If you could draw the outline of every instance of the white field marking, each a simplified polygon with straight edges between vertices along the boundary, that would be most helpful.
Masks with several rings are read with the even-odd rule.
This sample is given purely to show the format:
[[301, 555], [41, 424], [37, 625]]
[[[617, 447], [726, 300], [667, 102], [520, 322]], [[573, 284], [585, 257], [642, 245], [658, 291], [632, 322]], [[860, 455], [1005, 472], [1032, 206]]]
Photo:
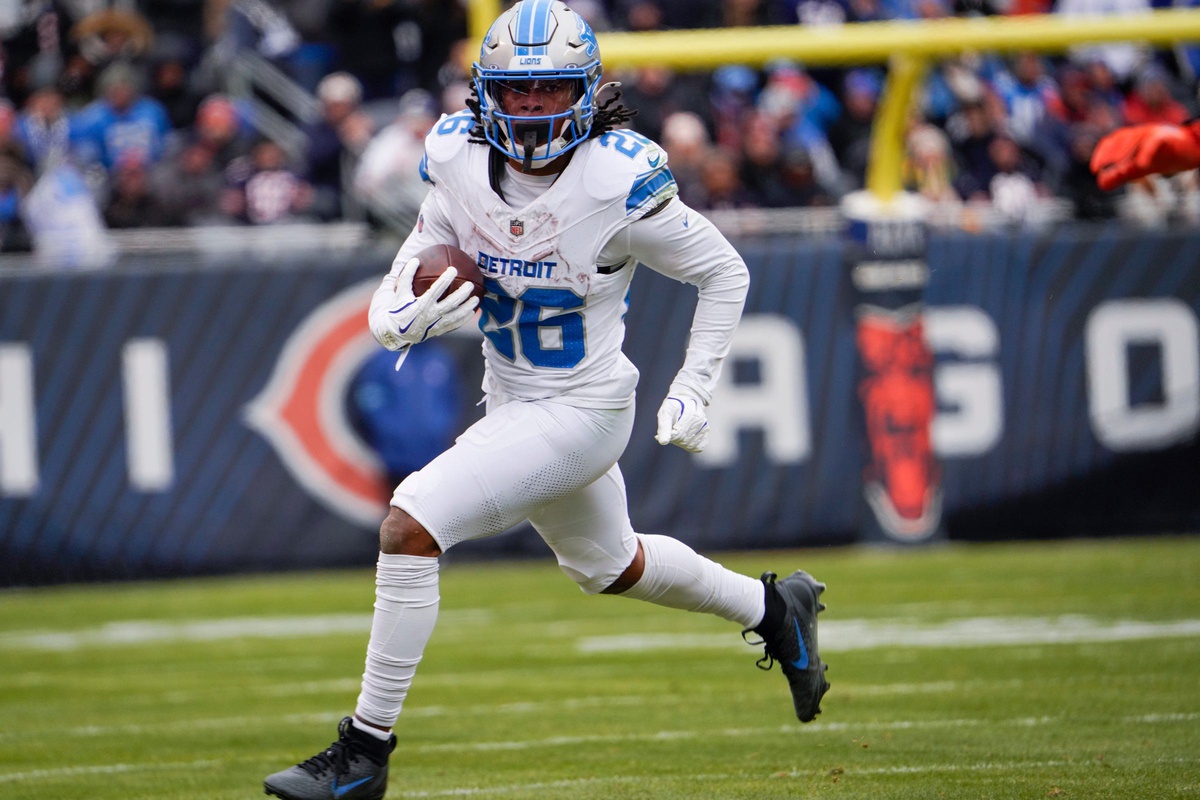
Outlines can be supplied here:
[[78, 766], [10, 773], [0, 773], [0, 780], [11, 781], [54, 779], [82, 775], [99, 775], [138, 772], [199, 769], [208, 769], [222, 766], [225, 762], [218, 760], [197, 760], [189, 762], [141, 763], [132, 764], [122, 763], [88, 766]]
[[[0, 731], [0, 741], [33, 736], [62, 737], [110, 737], [127, 735], [154, 736], [168, 733], [241, 728], [252, 725], [275, 727], [317, 724], [336, 724], [346, 714], [324, 713], [310, 713], [253, 717], [241, 716], [235, 717], [174, 720], [144, 724], [90, 725], [32, 731], [25, 729], [12, 732]], [[461, 717], [472, 715], [496, 716], [540, 713], [620, 707], [644, 707], [651, 698], [636, 696], [578, 698], [552, 701], [508, 703], [489, 705], [475, 705], [468, 708], [445, 706], [419, 706], [403, 710], [404, 717]]]
[[[926, 729], [1005, 726], [1026, 727], [1064, 722], [1063, 717], [1039, 717], [1004, 720], [956, 719], [882, 722], [785, 724], [780, 726], [733, 729], [666, 731], [622, 735], [559, 737], [528, 741], [411, 745], [404, 745], [405, 752], [424, 752], [517, 750], [559, 746], [654, 741], [675, 741], [714, 737], [738, 738], [799, 733]], [[124, 763], [90, 766], [76, 766], [9, 773], [0, 772], [0, 782], [10, 781], [55, 779], [75, 775], [214, 768], [234, 762], [230, 759], [158, 763]], [[201, 728], [223, 728], [250, 723], [280, 725], [333, 722], [338, 716], [330, 714], [291, 715], [180, 721], [176, 726], [192, 731]], [[999, 769], [1057, 765], [1061, 762], [1014, 762], [1007, 764], [989, 762], [981, 765], [928, 765], [921, 767], [895, 767], [847, 771], [856, 774], [879, 774], [926, 771], [931, 772], [973, 769]], [[548, 787], [575, 785], [573, 781], [521, 785], [523, 786], [448, 790], [434, 793], [422, 792], [400, 793], [407, 797], [452, 796], [456, 794], [503, 793], [544, 785]], [[1141, 724], [1200, 718], [1200, 713], [1133, 716], [1115, 720], [1120, 723]], [[120, 726], [128, 733], [160, 732], [164, 726]], [[712, 780], [747, 777], [743, 774], [692, 776]], [[1085, 765], [1084, 761], [1067, 761], [1063, 765]], [[581, 779], [579, 783], [598, 782], [606, 779]], [[618, 780], [649, 780], [653, 778], [631, 777]], [[795, 771], [790, 776], [803, 776], [812, 774]], [[1185, 763], [1178, 759], [1167, 761]]]
[[[71, 651], [91, 646], [109, 647], [185, 641], [200, 642], [247, 638], [292, 638], [350, 634], [359, 636], [370, 631], [372, 616], [368, 614], [330, 614], [309, 616], [241, 617], [174, 622], [147, 620], [133, 620], [107, 623], [98, 627], [71, 631], [23, 631], [0, 635], [0, 649], [19, 649], [49, 651]], [[492, 613], [484, 608], [441, 612], [440, 621], [447, 625], [487, 623], [491, 619]]]
[[[336, 723], [345, 715], [336, 713], [308, 713], [301, 714], [185, 719], [143, 724], [91, 725], [31, 731], [27, 729], [12, 733], [0, 731], [0, 740], [33, 736], [78, 737], [147, 736], [203, 730], [221, 730], [258, 725], [273, 727]], [[655, 699], [633, 694], [629, 696], [582, 698], [551, 701], [474, 705], [467, 709], [445, 706], [417, 706], [404, 710], [404, 717], [460, 717], [471, 714], [493, 717], [508, 715], [601, 707], [642, 707]], [[1200, 720], [1200, 712], [1152, 714], [1125, 717], [1124, 722], [1135, 724], [1165, 724]], [[538, 742], [426, 745], [417, 748], [434, 750], [457, 749], [526, 749], [551, 741]], [[928, 720], [919, 722], [899, 721], [885, 724], [892, 729], [963, 727], [988, 723], [971, 720]], [[783, 732], [845, 731], [858, 727], [879, 728], [880, 723], [817, 723], [802, 726], [784, 726]], [[984, 682], [961, 683], [939, 682], [927, 684], [901, 684], [902, 692], [945, 691], [956, 690], [968, 685], [984, 688], [999, 684]], [[1056, 717], [1012, 719], [998, 724], [1026, 727], [1052, 723]], [[890, 686], [862, 686], [852, 692], [861, 693], [874, 689], [873, 694], [886, 694]], [[726, 731], [731, 736], [752, 735], [756, 729], [742, 731]], [[619, 736], [612, 741], [626, 741], [630, 736]], [[1020, 681], [1000, 683], [1020, 685]], [[552, 744], [567, 744], [559, 739]]]
[[[604, 778], [587, 778], [490, 787], [468, 787], [431, 791], [400, 791], [397, 796], [408, 798], [425, 798], [522, 794], [609, 784], [626, 784], [649, 785], [658, 783], [738, 781], [762, 779], [810, 779], [823, 776], [825, 772], [817, 770], [804, 771], [794, 770], [789, 772], [764, 775], [741, 773], [675, 775], [667, 776], [611, 776]], [[867, 769], [847, 768], [843, 774], [848, 778], [867, 775], [929, 774], [963, 772], [1012, 772], [1021, 774], [1031, 768], [1043, 769], [1071, 767], [1093, 769], [1095, 765], [1087, 761], [1056, 760], [1029, 762], [1019, 761], [966, 764], [938, 764], [872, 768]], [[1190, 763], [1180, 759], [1170, 759], [1169, 763]]]
[[[820, 625], [821, 649], [825, 652], [901, 647], [966, 647], [996, 645], [1061, 644], [1200, 636], [1200, 618], [1163, 622], [1129, 621], [1106, 622], [1079, 615], [1052, 617], [978, 617], [923, 624], [909, 620], [831, 620]], [[175, 622], [139, 620], [106, 623], [98, 627], [71, 631], [35, 630], [0, 634], [0, 649], [71, 651], [86, 647], [107, 647], [151, 644], [169, 641], [216, 641], [245, 638], [294, 638], [367, 633], [372, 622], [370, 614], [334, 614], [309, 616], [243, 617]], [[575, 648], [583, 653], [686, 649], [721, 649], [745, 646], [737, 636], [704, 633], [684, 634], [659, 633], [578, 638]], [[490, 623], [493, 614], [488, 609], [467, 609], [442, 612], [438, 622], [446, 626]]]
[[[819, 625], [820, 648], [823, 653], [882, 648], [909, 647], [929, 648], [1007, 645], [1012, 646], [1109, 642], [1145, 639], [1200, 636], [1200, 618], [1164, 622], [1126, 621], [1107, 622], [1079, 615], [1054, 617], [987, 617], [952, 620], [940, 623], [923, 623], [906, 620], [832, 620]], [[744, 646], [740, 639], [724, 634], [681, 634], [659, 633], [585, 637], [577, 640], [576, 647], [580, 653], [633, 652], [667, 649], [722, 649]]]

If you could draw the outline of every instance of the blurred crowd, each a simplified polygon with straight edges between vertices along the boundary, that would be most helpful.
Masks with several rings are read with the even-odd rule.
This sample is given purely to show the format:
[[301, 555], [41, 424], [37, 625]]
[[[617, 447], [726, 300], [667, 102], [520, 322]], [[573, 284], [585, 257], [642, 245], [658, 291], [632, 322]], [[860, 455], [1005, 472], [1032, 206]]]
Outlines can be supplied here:
[[[65, 230], [366, 219], [383, 225], [407, 219], [425, 192], [417, 173], [424, 134], [441, 114], [461, 109], [467, 96], [465, 3], [442, 0], [26, 0], [0, 5], [0, 251], [24, 250]], [[1123, 217], [1148, 226], [1200, 220], [1200, 198], [1194, 174], [1155, 179], [1112, 194], [1098, 191], [1086, 165], [1097, 138], [1122, 123], [1186, 120], [1197, 113], [1198, 48], [1156, 51], [1128, 43], [1073, 49], [1063, 56], [974, 54], [935, 64], [924, 85], [906, 135], [905, 180], [911, 190], [946, 208], [983, 203], [1020, 225], [1041, 198], [1062, 197], [1082, 220]], [[871, 126], [886, 76], [881, 68], [822, 69], [779, 59], [760, 69], [730, 64], [705, 74], [680, 74], [659, 66], [605, 75], [622, 83], [623, 100], [640, 111], [631, 125], [664, 145], [685, 200], [701, 209], [828, 206], [864, 184]], [[850, 22], [974, 15], [1113, 13], [1151, 8], [1146, 0], [567, 0], [599, 30], [661, 30], [762, 24], [828, 26]], [[315, 99], [312, 113], [301, 114], [231, 78], [248, 57]], [[269, 114], [303, 134], [289, 139], [265, 122]]]

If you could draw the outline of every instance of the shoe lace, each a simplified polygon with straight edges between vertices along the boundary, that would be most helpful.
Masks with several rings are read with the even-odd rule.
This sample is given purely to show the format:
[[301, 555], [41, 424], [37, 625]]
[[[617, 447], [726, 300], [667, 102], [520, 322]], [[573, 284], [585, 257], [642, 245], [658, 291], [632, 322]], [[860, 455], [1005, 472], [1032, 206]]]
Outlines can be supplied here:
[[331, 744], [327, 749], [302, 762], [298, 766], [315, 777], [328, 772], [338, 775], [348, 772], [351, 758], [359, 754], [368, 755], [365, 747], [348, 735], [348, 720], [344, 720], [339, 726], [339, 739]]
[[[769, 645], [752, 629], [747, 629], [742, 631], [742, 638], [748, 644], [755, 647], [760, 646], [764, 646], [764, 655], [755, 662], [756, 667], [765, 671], [769, 671], [773, 666], [776, 660], [771, 651]], [[758, 637], [757, 641], [752, 641], [748, 634], [754, 634]]]

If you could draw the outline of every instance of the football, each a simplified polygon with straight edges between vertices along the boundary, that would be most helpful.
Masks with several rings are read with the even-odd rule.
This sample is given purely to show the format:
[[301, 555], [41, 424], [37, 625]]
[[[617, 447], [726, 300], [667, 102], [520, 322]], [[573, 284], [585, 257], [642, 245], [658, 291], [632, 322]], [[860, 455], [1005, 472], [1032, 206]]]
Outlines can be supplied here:
[[420, 296], [440, 277], [447, 267], [454, 266], [458, 272], [457, 276], [443, 294], [443, 298], [465, 282], [473, 284], [471, 295], [482, 298], [485, 292], [483, 275], [473, 258], [463, 250], [448, 244], [436, 244], [421, 251], [415, 256], [420, 262], [413, 279], [413, 291], [415, 296]]

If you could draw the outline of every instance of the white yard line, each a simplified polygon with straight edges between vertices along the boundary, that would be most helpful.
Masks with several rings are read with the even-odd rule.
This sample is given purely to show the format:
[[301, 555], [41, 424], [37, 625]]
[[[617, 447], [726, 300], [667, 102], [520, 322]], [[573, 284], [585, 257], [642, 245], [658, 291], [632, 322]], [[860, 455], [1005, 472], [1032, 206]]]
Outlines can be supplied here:
[[[1068, 723], [1065, 717], [1041, 716], [998, 720], [959, 718], [879, 722], [786, 724], [781, 726], [695, 730], [673, 730], [611, 735], [546, 737], [539, 739], [404, 745], [405, 753], [425, 753], [509, 751], [565, 747], [721, 738], [734, 739], [774, 735], [921, 730], [954, 729], [986, 726], [1025, 728]], [[8, 773], [0, 772], [0, 782], [49, 780], [78, 775], [218, 768], [230, 764], [233, 760], [199, 760], [187, 762], [124, 763], [90, 766], [73, 766]], [[1081, 765], [1080, 761], [1061, 762], [988, 762], [977, 764], [927, 765], [919, 767], [893, 767], [847, 770], [847, 774], [888, 774], [892, 773], [1022, 769], [1034, 766]], [[333, 722], [337, 715], [309, 714], [248, 718], [234, 718], [180, 721], [178, 727], [192, 730], [235, 726], [251, 721], [274, 725]], [[459, 794], [500, 794], [544, 787], [550, 788], [609, 781], [651, 780], [642, 776], [600, 778], [503, 787], [454, 789], [435, 793], [400, 792], [405, 797], [452, 796]], [[1200, 713], [1128, 716], [1113, 722], [1129, 725], [1146, 725], [1198, 720]], [[104, 732], [132, 734], [159, 733], [167, 726], [148, 725], [144, 726], [116, 726]], [[747, 776], [730, 774], [691, 777], [714, 780]], [[791, 777], [802, 777], [810, 773], [792, 772]], [[90, 733], [94, 729], [72, 729]]]
[[[87, 647], [110, 647], [187, 641], [196, 642], [252, 638], [291, 638], [370, 633], [371, 614], [330, 614], [305, 616], [240, 617], [178, 621], [132, 620], [107, 623], [98, 627], [68, 631], [38, 630], [0, 634], [0, 649], [19, 649], [49, 651], [71, 651]], [[488, 622], [492, 613], [484, 608], [442, 612], [440, 620], [449, 625]]]
[[[1200, 618], [1157, 622], [1129, 620], [1107, 621], [1079, 615], [1052, 617], [974, 617], [934, 623], [906, 620], [822, 620], [819, 630], [822, 653], [894, 647], [960, 647], [1092, 643], [1200, 636]], [[35, 630], [0, 634], [0, 650], [71, 651], [88, 647], [113, 647], [184, 641], [200, 642], [250, 638], [296, 638], [369, 633], [371, 618], [367, 613], [305, 616], [247, 617], [172, 622], [145, 620], [120, 621], [80, 630]], [[660, 633], [576, 637], [576, 650], [582, 653], [625, 652], [670, 649], [721, 649], [745, 646], [738, 636], [725, 633]], [[440, 622], [447, 626], [488, 623], [490, 612], [484, 608], [442, 612]], [[563, 638], [575, 638], [569, 632]]]
[[[1016, 646], [1091, 643], [1200, 636], [1200, 618], [1160, 622], [1122, 620], [1110, 622], [1077, 615], [1054, 617], [980, 617], [933, 623], [904, 620], [832, 620], [818, 625], [821, 653], [894, 647], [938, 648], [945, 647]], [[577, 640], [577, 650], [582, 653], [635, 652], [668, 649], [722, 649], [745, 646], [739, 638], [721, 634], [675, 634], [666, 632], [586, 637]]]

